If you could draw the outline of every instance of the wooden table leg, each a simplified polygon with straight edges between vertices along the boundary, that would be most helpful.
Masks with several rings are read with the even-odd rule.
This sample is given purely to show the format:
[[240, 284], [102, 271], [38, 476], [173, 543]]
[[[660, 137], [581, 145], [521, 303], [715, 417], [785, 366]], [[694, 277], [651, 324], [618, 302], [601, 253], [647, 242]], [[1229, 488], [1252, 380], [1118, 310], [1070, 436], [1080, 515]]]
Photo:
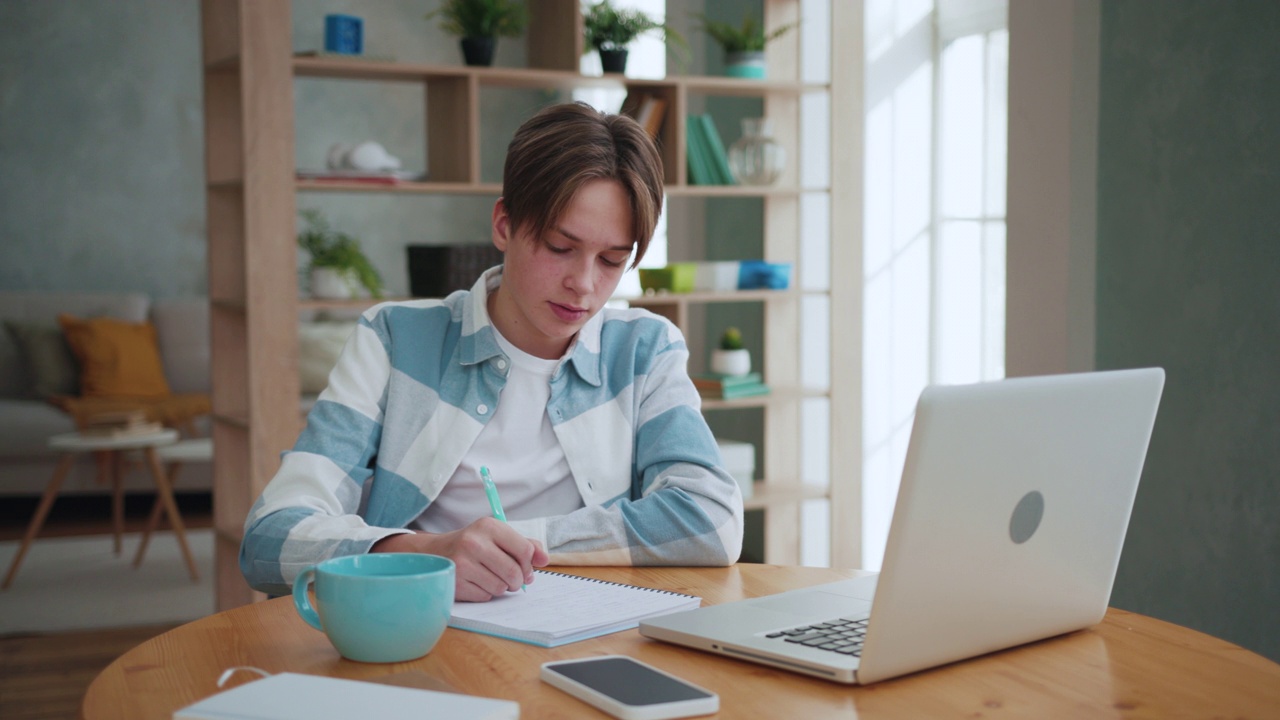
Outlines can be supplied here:
[[[133, 563], [135, 568], [140, 567], [145, 555], [151, 536], [158, 528], [161, 514], [164, 509], [164, 503], [158, 492], [157, 493]], [[180, 463], [172, 461], [167, 468], [167, 476], [171, 488], [175, 485]]]
[[107, 454], [111, 481], [112, 495], [112, 519], [114, 538], [113, 551], [118, 557], [122, 552], [122, 541], [124, 530], [124, 499], [122, 458], [121, 453], [108, 450]]
[[13, 560], [3, 583], [0, 589], [7, 589], [12, 582], [30, 545], [42, 527], [47, 515], [53, 504], [60, 488], [71, 468], [75, 453], [65, 453], [60, 460], [24, 536], [23, 540]]
[[199, 573], [196, 563], [188, 545], [185, 533], [185, 529], [168, 480], [160, 463], [154, 447], [148, 447], [143, 450], [157, 488], [158, 495], [166, 510], [172, 527], [186, 561], [193, 581], [199, 581]]

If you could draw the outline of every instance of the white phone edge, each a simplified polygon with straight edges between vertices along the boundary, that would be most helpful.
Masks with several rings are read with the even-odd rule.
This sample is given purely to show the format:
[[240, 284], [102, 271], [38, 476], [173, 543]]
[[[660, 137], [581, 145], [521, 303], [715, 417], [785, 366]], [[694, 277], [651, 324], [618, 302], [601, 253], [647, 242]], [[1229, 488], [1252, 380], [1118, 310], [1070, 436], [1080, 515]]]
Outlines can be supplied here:
[[[713, 714], [719, 711], [719, 698], [718, 694], [630, 656], [616, 654], [543, 662], [540, 672], [541, 680], [621, 720], [667, 720]], [[709, 695], [709, 697], [644, 706], [628, 705], [565, 676], [553, 670], [555, 665], [595, 660], [603, 660], [609, 658], [624, 658], [670, 678], [675, 681], [694, 688]]]

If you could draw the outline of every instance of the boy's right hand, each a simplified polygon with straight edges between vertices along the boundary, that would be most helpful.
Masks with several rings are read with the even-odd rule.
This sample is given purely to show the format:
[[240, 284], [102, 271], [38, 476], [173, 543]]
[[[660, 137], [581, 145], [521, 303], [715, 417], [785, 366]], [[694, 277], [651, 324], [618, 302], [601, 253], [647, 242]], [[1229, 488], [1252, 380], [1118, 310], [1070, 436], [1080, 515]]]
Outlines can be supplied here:
[[483, 602], [510, 591], [515, 591], [533, 580], [533, 568], [546, 566], [550, 559], [540, 543], [522, 536], [508, 525], [491, 517], [484, 517], [457, 531], [439, 534], [426, 533], [400, 534], [385, 538], [374, 544], [370, 552], [417, 552], [449, 557], [456, 565], [455, 598], [460, 601]]

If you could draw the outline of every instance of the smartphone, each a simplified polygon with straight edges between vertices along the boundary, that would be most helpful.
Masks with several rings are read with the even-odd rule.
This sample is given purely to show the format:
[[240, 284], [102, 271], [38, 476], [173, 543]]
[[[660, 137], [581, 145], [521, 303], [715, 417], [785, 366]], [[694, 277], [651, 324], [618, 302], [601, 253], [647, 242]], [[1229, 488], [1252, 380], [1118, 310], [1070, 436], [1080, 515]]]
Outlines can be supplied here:
[[622, 720], [664, 720], [717, 713], [719, 709], [718, 695], [630, 657], [618, 654], [579, 659], [549, 662], [542, 665], [540, 676], [542, 680]]

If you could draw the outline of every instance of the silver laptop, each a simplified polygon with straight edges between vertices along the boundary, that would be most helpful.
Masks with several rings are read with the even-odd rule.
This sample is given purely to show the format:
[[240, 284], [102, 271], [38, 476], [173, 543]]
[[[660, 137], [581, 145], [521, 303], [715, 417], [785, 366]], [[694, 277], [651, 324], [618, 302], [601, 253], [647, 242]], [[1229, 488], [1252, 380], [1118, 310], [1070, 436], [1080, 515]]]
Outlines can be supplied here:
[[662, 616], [639, 624], [643, 636], [844, 683], [866, 684], [1091, 626], [1104, 618], [1164, 382], [1161, 368], [1013, 379], [972, 385], [928, 387], [920, 397], [880, 574]]

